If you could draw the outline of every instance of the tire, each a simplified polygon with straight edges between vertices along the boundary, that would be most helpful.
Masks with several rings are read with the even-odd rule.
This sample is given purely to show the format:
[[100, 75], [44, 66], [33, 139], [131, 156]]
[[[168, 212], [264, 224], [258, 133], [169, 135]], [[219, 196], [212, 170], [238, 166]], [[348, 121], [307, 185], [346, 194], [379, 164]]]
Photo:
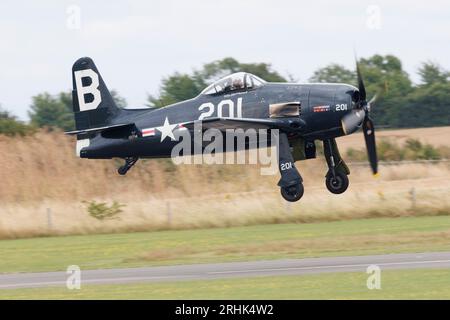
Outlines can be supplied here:
[[335, 172], [335, 177], [330, 173], [327, 174], [326, 179], [326, 186], [329, 191], [334, 194], [340, 194], [346, 191], [349, 185], [349, 180], [347, 175], [341, 172]]
[[118, 174], [123, 175], [125, 175], [127, 172], [128, 170], [129, 169], [123, 166], [121, 166], [120, 168], [119, 166], [118, 173]]
[[280, 191], [283, 198], [287, 201], [291, 202], [295, 202], [297, 201], [303, 196], [304, 192], [304, 188], [302, 183], [286, 187], [281, 187]]

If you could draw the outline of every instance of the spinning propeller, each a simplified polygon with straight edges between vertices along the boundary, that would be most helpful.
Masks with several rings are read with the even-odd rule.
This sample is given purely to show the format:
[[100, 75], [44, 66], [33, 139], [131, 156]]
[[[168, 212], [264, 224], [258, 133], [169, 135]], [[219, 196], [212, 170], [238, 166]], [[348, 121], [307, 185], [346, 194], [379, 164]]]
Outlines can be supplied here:
[[342, 127], [345, 133], [348, 134], [352, 133], [357, 130], [362, 122], [362, 126], [368, 157], [373, 174], [376, 175], [378, 171], [378, 164], [375, 139], [375, 130], [373, 122], [369, 115], [371, 109], [371, 105], [376, 99], [376, 95], [369, 101], [366, 100], [366, 92], [362, 76], [360, 70], [358, 62], [356, 62], [356, 66], [358, 85], [358, 91], [355, 91], [352, 98], [355, 103], [355, 107], [352, 112], [343, 117], [342, 121]]

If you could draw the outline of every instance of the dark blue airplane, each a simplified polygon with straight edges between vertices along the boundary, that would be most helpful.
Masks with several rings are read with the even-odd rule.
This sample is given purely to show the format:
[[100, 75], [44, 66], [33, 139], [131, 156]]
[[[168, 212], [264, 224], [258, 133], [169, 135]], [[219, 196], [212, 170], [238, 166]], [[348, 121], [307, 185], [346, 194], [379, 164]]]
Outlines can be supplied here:
[[[202, 91], [197, 97], [161, 108], [123, 109], [117, 107], [100, 74], [91, 58], [81, 58], [74, 63], [72, 71], [73, 81], [73, 109], [75, 118], [76, 130], [66, 133], [77, 135], [77, 154], [82, 158], [98, 159], [123, 158], [126, 163], [117, 171], [124, 176], [139, 158], [160, 158], [169, 157], [182, 131], [193, 133], [197, 125], [201, 124], [202, 131], [214, 128], [223, 132], [229, 129], [266, 129], [269, 133], [278, 130], [277, 143], [278, 166], [281, 178], [278, 184], [283, 198], [289, 201], [297, 201], [302, 197], [304, 190], [301, 176], [295, 166], [295, 161], [316, 158], [316, 140], [323, 141], [324, 153], [329, 170], [326, 174], [326, 186], [330, 192], [337, 194], [343, 193], [347, 189], [349, 169], [339, 154], [335, 138], [353, 133], [362, 126], [369, 160], [373, 173], [377, 175], [377, 157], [373, 122], [369, 116], [371, 101], [366, 101], [366, 91], [358, 64], [357, 68], [358, 88], [347, 84], [325, 84], [269, 83], [252, 74], [241, 72], [232, 74], [215, 82]], [[194, 142], [189, 154], [203, 152], [204, 146], [196, 148]], [[266, 135], [268, 144], [273, 145], [272, 135]], [[252, 144], [246, 141], [245, 148], [251, 148]]]

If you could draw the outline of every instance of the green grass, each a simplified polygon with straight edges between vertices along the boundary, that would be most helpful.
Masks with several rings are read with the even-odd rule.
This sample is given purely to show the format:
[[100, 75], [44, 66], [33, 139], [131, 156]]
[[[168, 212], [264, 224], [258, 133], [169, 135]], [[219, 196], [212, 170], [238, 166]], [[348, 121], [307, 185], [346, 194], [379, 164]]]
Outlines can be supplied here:
[[83, 269], [134, 267], [140, 266], [249, 260], [373, 254], [411, 252], [438, 251], [450, 250], [450, 216], [434, 216], [429, 217], [383, 218], [353, 220], [334, 222], [303, 224], [282, 224], [194, 230], [147, 232], [119, 234], [88, 235], [8, 240], [0, 240], [0, 272], [28, 272], [64, 270], [70, 265], [78, 265]]
[[416, 270], [381, 271], [381, 290], [367, 290], [366, 283], [368, 275], [364, 272], [354, 273], [336, 273], [295, 276], [257, 277], [245, 279], [236, 279], [197, 281], [188, 281], [160, 283], [109, 285], [90, 285], [82, 286], [80, 290], [69, 290], [65, 288], [43, 288], [4, 290], [0, 290], [0, 299], [450, 299], [450, 269], [421, 269]]

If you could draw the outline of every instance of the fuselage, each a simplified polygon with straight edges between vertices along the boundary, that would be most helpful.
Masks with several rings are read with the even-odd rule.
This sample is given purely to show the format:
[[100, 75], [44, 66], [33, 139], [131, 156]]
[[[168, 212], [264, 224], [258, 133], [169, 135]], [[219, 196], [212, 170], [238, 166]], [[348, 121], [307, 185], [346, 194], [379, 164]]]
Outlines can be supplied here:
[[[173, 146], [178, 142], [166, 137], [161, 142], [161, 135], [158, 129], [167, 121], [170, 125], [177, 124], [173, 129], [175, 131], [180, 129], [184, 123], [216, 117], [233, 118], [271, 119], [270, 105], [282, 103], [299, 102], [300, 108], [299, 117], [306, 125], [298, 135], [305, 139], [310, 141], [334, 138], [344, 135], [341, 123], [342, 117], [353, 110], [352, 94], [358, 90], [353, 86], [345, 84], [322, 84], [266, 83], [260, 87], [220, 94], [201, 94], [192, 99], [157, 109], [147, 109], [121, 110], [121, 115], [112, 121], [117, 124], [128, 122], [134, 122], [138, 134], [132, 139], [98, 134], [90, 138], [90, 147], [84, 148], [81, 157], [90, 158], [106, 158], [135, 156], [147, 158], [170, 157]], [[143, 132], [152, 132], [153, 134], [145, 136]]]
[[[75, 129], [66, 133], [77, 137], [76, 152], [79, 157], [95, 159], [123, 158], [126, 162], [118, 168], [118, 174], [125, 175], [140, 158], [160, 158], [171, 157], [175, 163], [215, 163], [220, 164], [225, 156], [225, 163], [256, 164], [258, 159], [261, 166], [261, 174], [273, 174], [277, 168], [281, 177], [277, 184], [284, 199], [291, 202], [297, 201], [304, 195], [303, 180], [294, 162], [317, 158], [316, 140], [323, 140], [323, 152], [328, 168], [325, 178], [327, 189], [334, 194], [341, 194], [347, 190], [349, 169], [340, 155], [335, 138], [352, 133], [362, 127], [372, 171], [377, 174], [377, 161], [374, 126], [369, 114], [371, 100], [367, 103], [365, 86], [357, 64], [358, 89], [348, 84], [323, 84], [268, 83], [255, 75], [245, 72], [236, 72], [211, 83], [197, 97], [162, 108], [132, 109], [119, 109], [92, 59], [88, 57], [77, 59], [72, 68], [72, 95]], [[250, 149], [254, 152], [242, 153], [235, 154], [231, 152]], [[264, 155], [270, 146], [270, 156]], [[195, 158], [184, 156], [201, 155]]]

